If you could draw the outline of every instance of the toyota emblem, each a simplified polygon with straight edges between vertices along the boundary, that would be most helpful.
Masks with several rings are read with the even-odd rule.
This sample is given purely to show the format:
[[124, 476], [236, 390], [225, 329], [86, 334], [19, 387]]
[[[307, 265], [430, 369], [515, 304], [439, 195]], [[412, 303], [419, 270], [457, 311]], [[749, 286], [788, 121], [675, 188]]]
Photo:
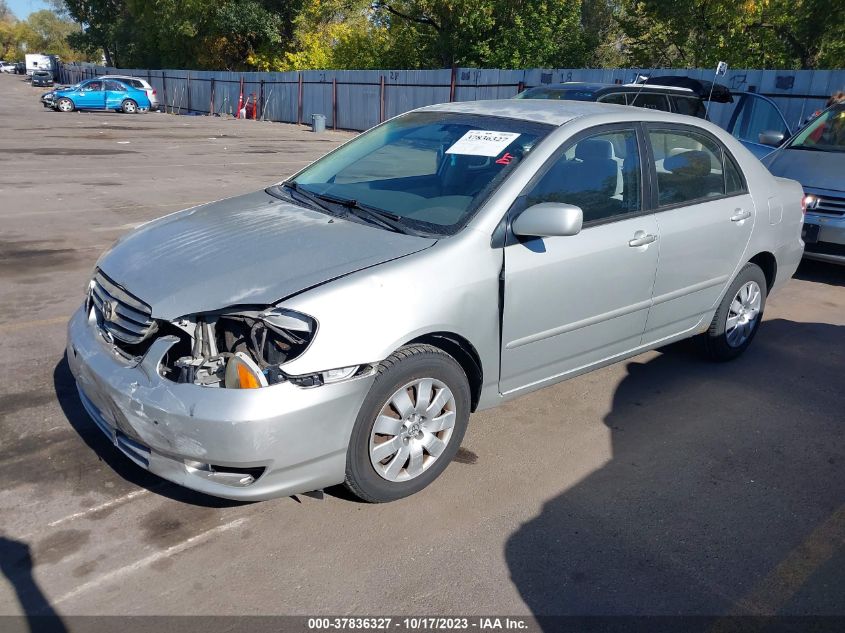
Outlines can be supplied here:
[[115, 320], [116, 314], [116, 306], [115, 302], [107, 300], [103, 302], [102, 307], [103, 319], [110, 322]]

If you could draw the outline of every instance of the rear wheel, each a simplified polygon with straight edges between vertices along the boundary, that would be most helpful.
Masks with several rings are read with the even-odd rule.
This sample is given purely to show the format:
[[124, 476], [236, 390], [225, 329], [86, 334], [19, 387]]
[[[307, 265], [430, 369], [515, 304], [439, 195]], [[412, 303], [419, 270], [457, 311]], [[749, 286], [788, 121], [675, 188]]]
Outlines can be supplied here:
[[121, 108], [122, 112], [129, 114], [137, 113], [138, 109], [138, 105], [133, 99], [127, 99], [122, 102]]
[[401, 348], [380, 364], [377, 376], [361, 408], [351, 437], [347, 455], [346, 485], [357, 497], [370, 502], [387, 502], [411, 495], [426, 487], [444, 471], [460, 446], [468, 423], [470, 404], [470, 389], [465, 373], [455, 359], [438, 348], [427, 345], [412, 345]]
[[66, 98], [62, 98], [57, 101], [56, 109], [61, 112], [72, 112], [75, 108], [74, 103], [70, 99]]
[[748, 263], [743, 268], [730, 286], [714, 316], [709, 329], [700, 339], [704, 351], [712, 360], [723, 361], [734, 359], [743, 353], [751, 343], [761, 323], [766, 299], [767, 283], [764, 273], [756, 264]]

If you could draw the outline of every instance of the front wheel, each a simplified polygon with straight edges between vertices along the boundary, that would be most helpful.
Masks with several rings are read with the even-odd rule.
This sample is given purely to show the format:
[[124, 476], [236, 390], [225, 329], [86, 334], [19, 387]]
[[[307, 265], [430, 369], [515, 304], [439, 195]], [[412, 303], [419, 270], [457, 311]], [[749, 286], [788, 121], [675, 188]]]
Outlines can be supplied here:
[[760, 267], [752, 263], [747, 263], [741, 270], [724, 296], [707, 332], [701, 335], [701, 341], [704, 352], [713, 360], [720, 361], [732, 360], [740, 355], [748, 348], [757, 332], [761, 323], [766, 300], [767, 285], [766, 278]]
[[75, 108], [74, 103], [70, 99], [66, 98], [62, 98], [58, 100], [56, 105], [56, 109], [61, 112], [72, 112]]
[[138, 105], [133, 99], [127, 99], [122, 102], [121, 109], [123, 113], [130, 114], [135, 114], [138, 110]]
[[376, 503], [395, 500], [418, 492], [435, 480], [445, 469], [459, 448], [468, 423], [470, 404], [470, 390], [466, 375], [455, 359], [438, 348], [428, 345], [410, 345], [400, 349], [379, 365], [377, 376], [362, 406], [352, 432], [347, 456], [346, 487], [363, 500]]

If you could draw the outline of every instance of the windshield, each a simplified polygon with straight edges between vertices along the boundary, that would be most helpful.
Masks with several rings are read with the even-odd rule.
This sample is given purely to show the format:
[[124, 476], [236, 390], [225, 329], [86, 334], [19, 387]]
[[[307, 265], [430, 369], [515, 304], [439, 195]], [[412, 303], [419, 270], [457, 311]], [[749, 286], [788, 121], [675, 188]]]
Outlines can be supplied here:
[[298, 191], [318, 197], [331, 205], [346, 201], [346, 207], [363, 205], [378, 212], [387, 212], [396, 223], [413, 231], [439, 235], [451, 235], [458, 231], [527, 153], [553, 128], [547, 125], [497, 117], [439, 112], [414, 112], [394, 119], [365, 133], [305, 169], [292, 182]]
[[830, 108], [809, 124], [803, 131], [798, 134], [790, 144], [788, 148], [835, 152], [845, 152], [845, 105], [839, 105]]
[[536, 87], [525, 91], [517, 95], [515, 98], [522, 99], [538, 99], [561, 100], [595, 101], [595, 93], [589, 90], [563, 89], [557, 89], [540, 87]]

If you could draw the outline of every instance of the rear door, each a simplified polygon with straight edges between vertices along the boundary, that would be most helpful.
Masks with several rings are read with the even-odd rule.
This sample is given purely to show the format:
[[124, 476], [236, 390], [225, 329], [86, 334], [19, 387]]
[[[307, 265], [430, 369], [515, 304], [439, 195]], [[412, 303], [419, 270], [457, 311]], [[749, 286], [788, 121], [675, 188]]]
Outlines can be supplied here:
[[127, 87], [120, 82], [113, 80], [107, 80], [105, 83], [106, 97], [106, 108], [111, 109], [119, 109], [127, 94]]
[[660, 234], [659, 262], [655, 279], [653, 303], [649, 313], [643, 342], [649, 344], [700, 326], [703, 317], [713, 309], [741, 262], [755, 221], [755, 207], [742, 175], [735, 161], [716, 138], [699, 129], [680, 125], [648, 124], [647, 129], [649, 157], [656, 220]]

